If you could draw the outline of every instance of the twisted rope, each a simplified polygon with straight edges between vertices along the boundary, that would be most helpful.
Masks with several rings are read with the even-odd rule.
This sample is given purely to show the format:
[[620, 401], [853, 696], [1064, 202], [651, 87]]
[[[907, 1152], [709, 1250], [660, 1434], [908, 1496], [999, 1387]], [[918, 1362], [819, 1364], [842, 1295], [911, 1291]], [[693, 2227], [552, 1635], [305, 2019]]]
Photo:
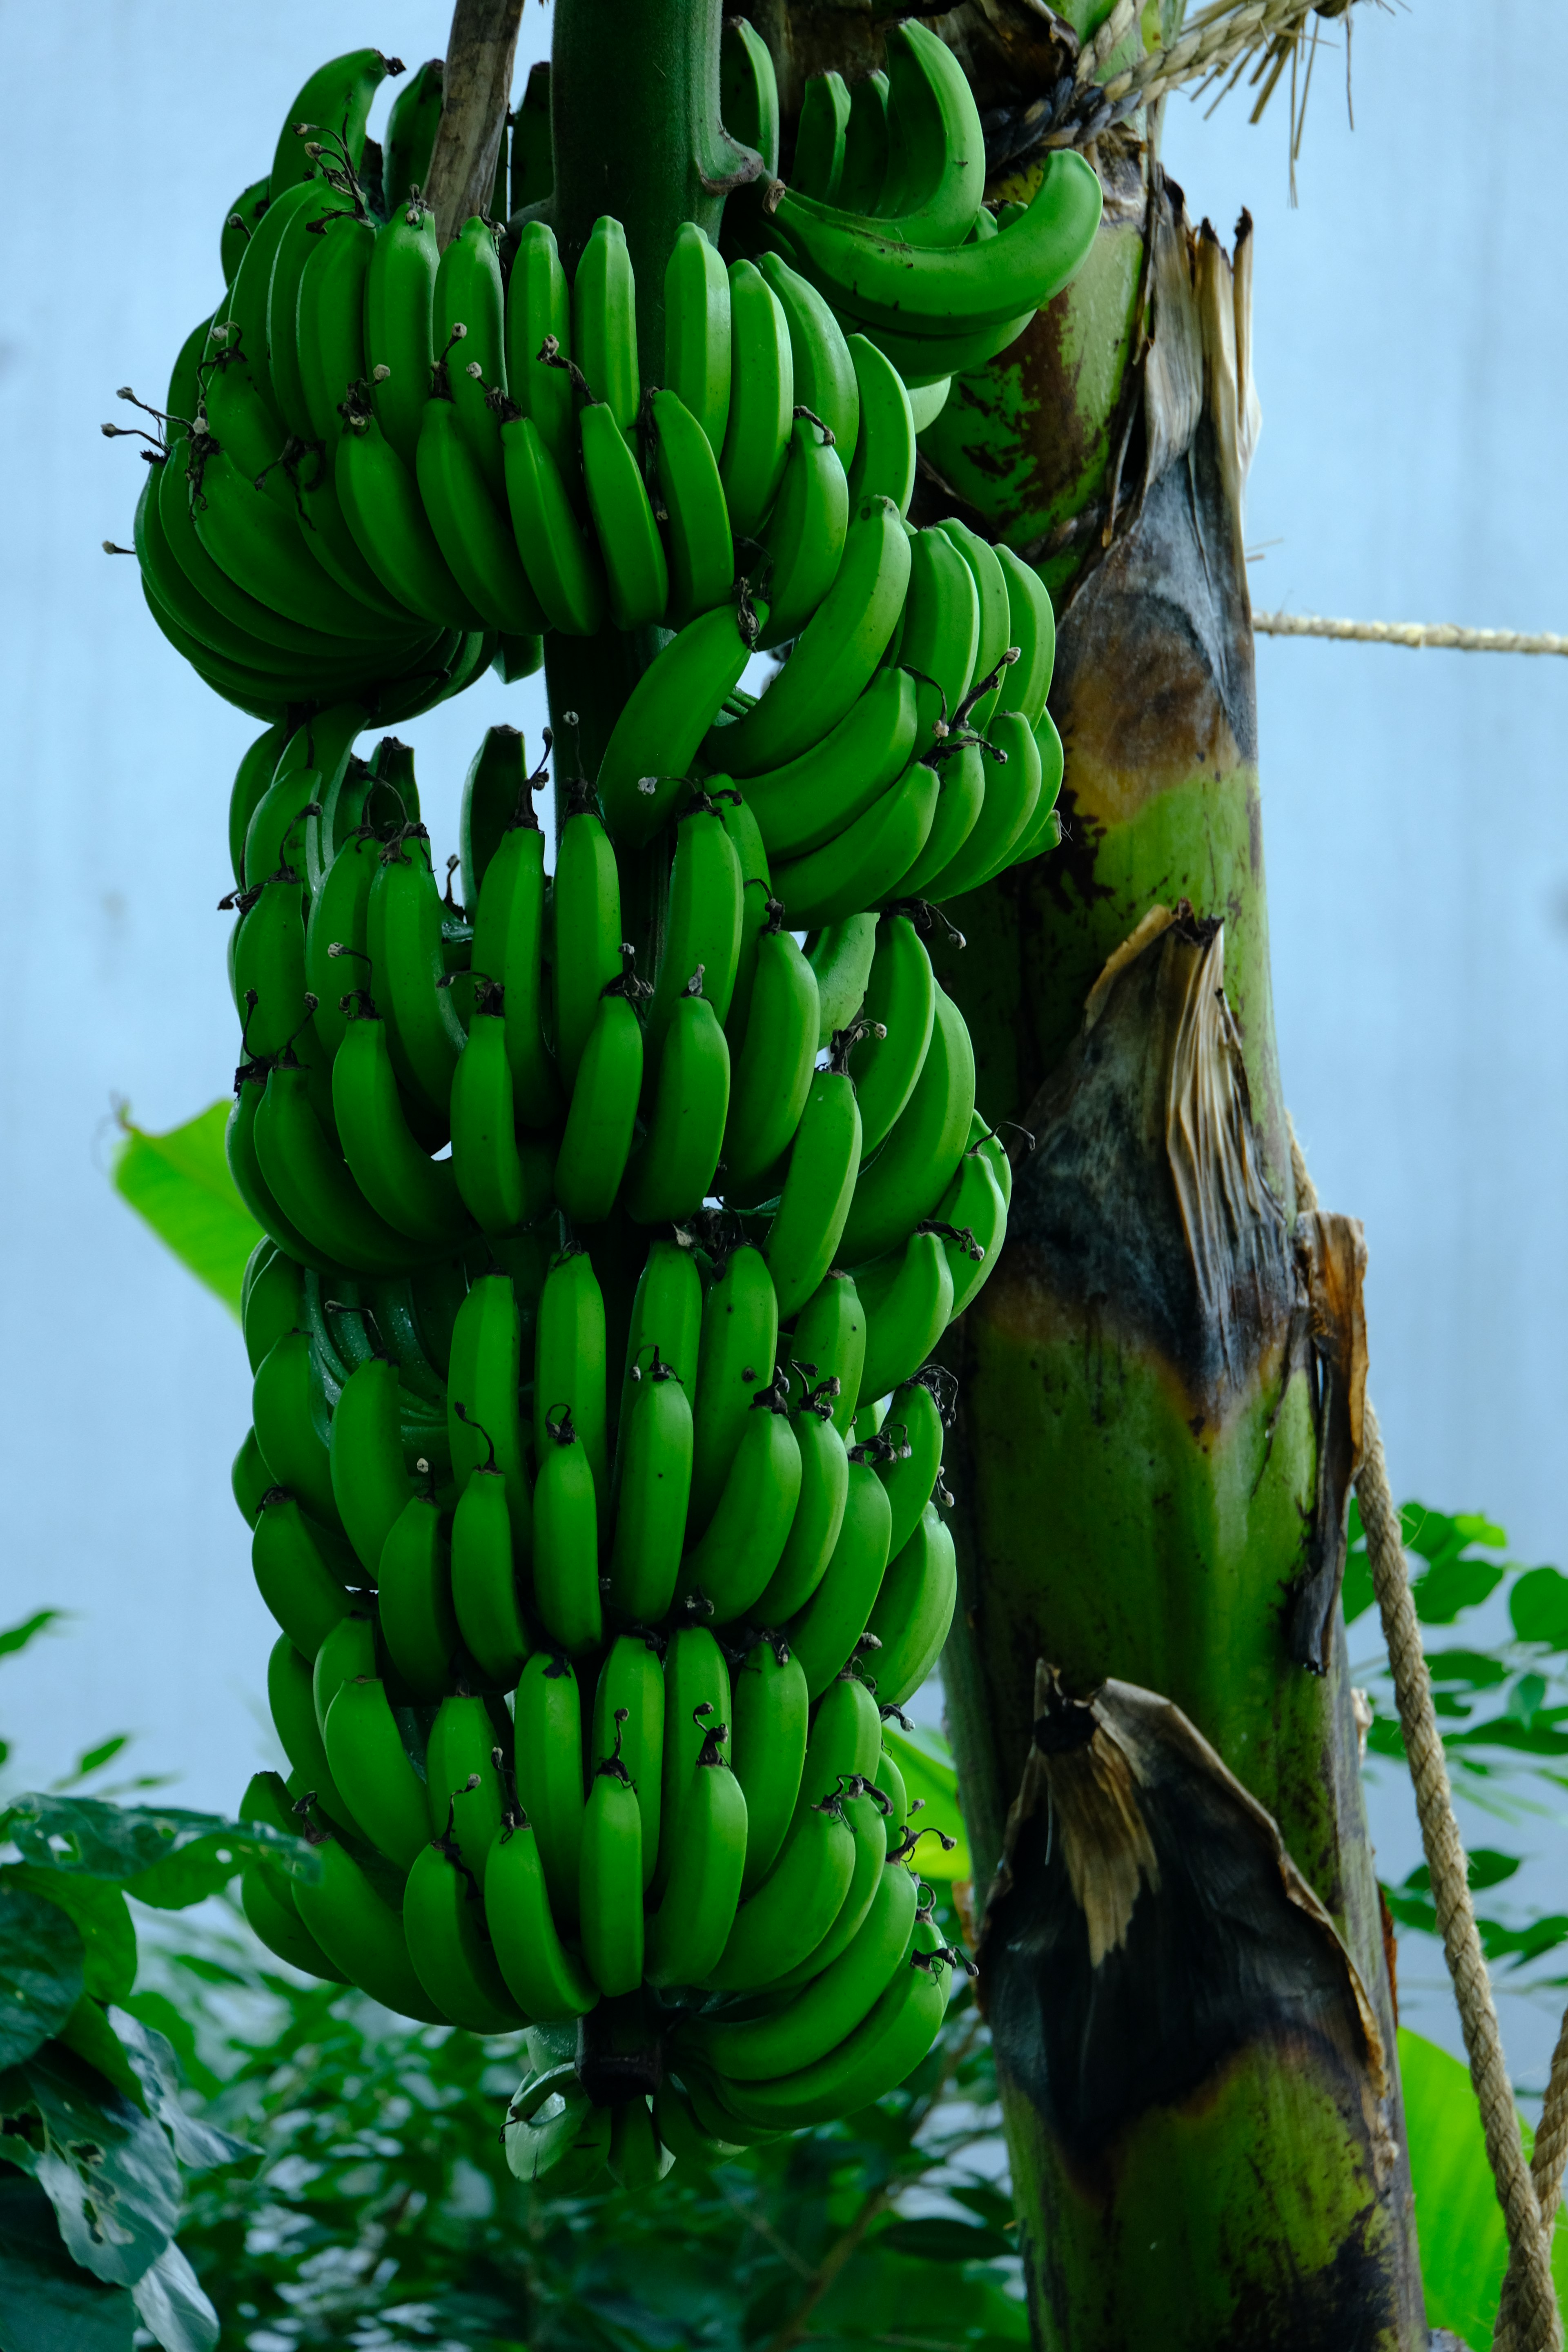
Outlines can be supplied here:
[[[1493, 2352], [1562, 2352], [1563, 2335], [1551, 2275], [1550, 2238], [1531, 2167], [1527, 2164], [1497, 2015], [1468, 1888], [1467, 1858], [1460, 1836], [1408, 1576], [1398, 1516], [1390, 1490], [1379, 1424], [1369, 1400], [1364, 1407], [1363, 1460], [1354, 1483], [1394, 1686], [1445, 1958], [1453, 1982], [1486, 2144], [1510, 2245], [1510, 2265]], [[1292, 1168], [1300, 1209], [1315, 1211], [1318, 1197], [1291, 1128]], [[1568, 2086], [1564, 2083], [1552, 2120], [1551, 2144], [1568, 2146]], [[1559, 2042], [1563, 2074], [1568, 2078], [1568, 2048]]]
[[1246, 0], [1238, 8], [1229, 0], [1214, 0], [1214, 5], [1199, 12], [1173, 44], [1153, 50], [1135, 66], [1113, 76], [1103, 86], [1103, 98], [1116, 105], [1126, 100], [1146, 103], [1189, 80], [1210, 76], [1276, 40], [1291, 41], [1318, 5], [1318, 0]]
[[1299, 636], [1470, 651], [1568, 656], [1568, 635], [1462, 627], [1456, 625], [1351, 621], [1281, 612], [1253, 614], [1255, 633], [1280, 636]]

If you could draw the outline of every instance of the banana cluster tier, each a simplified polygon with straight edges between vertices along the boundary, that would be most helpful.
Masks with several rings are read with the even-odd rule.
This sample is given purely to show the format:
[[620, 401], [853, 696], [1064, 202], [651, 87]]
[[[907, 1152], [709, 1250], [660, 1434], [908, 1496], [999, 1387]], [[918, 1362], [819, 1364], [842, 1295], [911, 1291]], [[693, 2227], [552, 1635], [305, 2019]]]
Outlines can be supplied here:
[[[491, 2034], [529, 2027], [530, 2071], [506, 2124], [513, 2168], [563, 2184], [655, 2179], [667, 2166], [856, 2111], [903, 2080], [933, 2042], [958, 1961], [935, 1927], [900, 1772], [900, 1710], [937, 1661], [956, 1596], [941, 1462], [952, 1386], [932, 1352], [996, 1263], [1012, 1186], [1009, 1157], [976, 1104], [972, 1041], [927, 952], [937, 907], [1053, 845], [1063, 752], [1048, 713], [1053, 610], [1033, 568], [955, 520], [911, 527], [918, 438], [959, 375], [1003, 349], [1083, 259], [1100, 215], [1099, 182], [1076, 156], [1052, 157], [1028, 207], [985, 208], [979, 117], [952, 52], [918, 25], [889, 33], [887, 74], [810, 82], [786, 189], [768, 53], [742, 24], [725, 31], [725, 120], [766, 167], [726, 212], [724, 252], [688, 223], [667, 256], [663, 352], [640, 351], [624, 226], [600, 220], [570, 281], [537, 202], [504, 230], [476, 215], [441, 249], [420, 189], [440, 115], [437, 68], [410, 78], [380, 152], [363, 137], [380, 54], [335, 60], [300, 94], [268, 178], [245, 192], [224, 234], [225, 296], [180, 352], [136, 516], [142, 586], [157, 624], [214, 689], [267, 721], [233, 785], [230, 978], [241, 1041], [227, 1149], [236, 1184], [265, 1232], [244, 1286], [255, 1419], [234, 1467], [259, 1591], [279, 1627], [268, 1692], [290, 1773], [257, 1776], [245, 1811], [310, 1840], [314, 1874], [253, 1865], [242, 1891], [254, 1928], [280, 1957], [416, 2018]], [[491, 727], [468, 772], [457, 853], [439, 866], [398, 724], [495, 667], [512, 679], [546, 663], [555, 714], [553, 866], [521, 733]], [[532, 90], [510, 156], [513, 205], [539, 177]]]

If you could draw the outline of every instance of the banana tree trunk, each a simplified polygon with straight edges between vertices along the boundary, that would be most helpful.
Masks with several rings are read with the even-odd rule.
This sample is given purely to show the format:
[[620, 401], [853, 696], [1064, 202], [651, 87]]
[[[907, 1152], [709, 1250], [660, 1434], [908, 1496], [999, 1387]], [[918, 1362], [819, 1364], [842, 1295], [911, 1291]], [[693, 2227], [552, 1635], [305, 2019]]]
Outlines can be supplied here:
[[[1243, 493], [1258, 415], [1251, 388], [1248, 223], [1229, 257], [1206, 224], [1195, 233], [1154, 158], [1157, 125], [1133, 121], [1093, 143], [1108, 201], [1098, 248], [1076, 283], [983, 375], [960, 383], [924, 440], [916, 520], [955, 511], [1040, 564], [1056, 596], [1061, 630], [1052, 708], [1067, 748], [1060, 847], [947, 910], [964, 939], [938, 959], [974, 1035], [983, 1109], [1022, 1129], [1004, 1260], [949, 1342], [962, 1398], [948, 1467], [961, 1559], [960, 1606], [943, 1674], [976, 1869], [983, 1994], [993, 2026], [1036, 2343], [1058, 2352], [1426, 2346], [1380, 1902], [1369, 1848], [1338, 1592], [1364, 1372], [1359, 1231], [1344, 1218], [1296, 1219], [1271, 1005]], [[1026, 194], [1072, 67], [1073, 40], [1110, 12], [1079, 0], [1055, 17], [1016, 0], [969, 0], [940, 23], [973, 79], [993, 147], [992, 196]], [[858, 10], [766, 0], [755, 10], [792, 108], [809, 71], [875, 65], [876, 24]]]

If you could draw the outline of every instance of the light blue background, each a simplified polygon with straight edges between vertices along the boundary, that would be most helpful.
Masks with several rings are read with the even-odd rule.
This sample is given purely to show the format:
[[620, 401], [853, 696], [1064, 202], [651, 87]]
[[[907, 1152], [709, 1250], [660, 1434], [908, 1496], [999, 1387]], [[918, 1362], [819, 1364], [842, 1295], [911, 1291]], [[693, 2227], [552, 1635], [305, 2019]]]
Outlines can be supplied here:
[[[445, 45], [446, 9], [386, 0], [373, 10], [283, 0], [244, 15], [178, 0], [15, 0], [0, 16], [0, 63], [12, 100], [0, 369], [5, 856], [0, 866], [0, 1512], [5, 1622], [45, 1602], [75, 1612], [70, 1625], [9, 1670], [2, 1696], [21, 1779], [40, 1783], [105, 1731], [133, 1731], [139, 1768], [174, 1774], [179, 1801], [226, 1807], [272, 1748], [261, 1693], [271, 1626], [254, 1594], [226, 1465], [249, 1416], [238, 1331], [128, 1213], [105, 1181], [116, 1096], [150, 1129], [174, 1125], [226, 1089], [237, 1049], [224, 975], [226, 791], [253, 726], [201, 688], [153, 630], [130, 562], [100, 554], [101, 539], [127, 540], [140, 475], [133, 445], [98, 436], [122, 382], [158, 402], [180, 340], [216, 296], [219, 222], [269, 155], [285, 108], [312, 60], [373, 38], [413, 65]], [[1325, 1202], [1363, 1216], [1370, 1239], [1373, 1379], [1397, 1492], [1500, 1517], [1525, 1556], [1568, 1559], [1561, 1432], [1568, 1402], [1562, 1202], [1567, 1150], [1568, 664], [1260, 640], [1258, 676], [1275, 978], [1285, 1087]], [[1568, 21], [1544, 0], [1494, 0], [1484, 25], [1458, 0], [1428, 0], [1412, 12], [1355, 11], [1355, 133], [1344, 120], [1342, 27], [1326, 27], [1291, 210], [1283, 92], [1259, 130], [1235, 97], [1208, 122], [1182, 97], [1168, 108], [1167, 164], [1226, 236], [1244, 201], [1257, 220], [1256, 356], [1265, 418], [1247, 521], [1257, 603], [1356, 615], [1568, 628], [1561, 428], [1564, 333], [1546, 159], [1559, 148]], [[484, 725], [506, 716], [537, 740], [542, 697], [490, 680], [411, 729], [437, 849], [453, 848], [459, 779]], [[1399, 1790], [1375, 1806], [1385, 1869], [1399, 1876], [1415, 1856]], [[1504, 2019], [1518, 2069], [1543, 2068], [1551, 2021]], [[548, 12], [528, 8], [519, 68], [547, 48]], [[1407, 2013], [1432, 2031], [1441, 1997], [1407, 1987]], [[1435, 1947], [1405, 1947], [1412, 1975], [1438, 1978]]]

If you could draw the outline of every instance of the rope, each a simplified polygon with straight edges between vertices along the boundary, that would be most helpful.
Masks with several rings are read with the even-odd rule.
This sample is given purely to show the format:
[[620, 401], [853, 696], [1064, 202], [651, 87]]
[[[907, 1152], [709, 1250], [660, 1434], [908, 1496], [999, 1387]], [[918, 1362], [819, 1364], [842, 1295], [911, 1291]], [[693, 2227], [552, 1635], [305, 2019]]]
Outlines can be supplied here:
[[[1410, 1587], [1398, 1515], [1391, 1495], [1378, 1422], [1369, 1399], [1364, 1407], [1363, 1461], [1354, 1482], [1391, 1666], [1439, 1928], [1458, 2004], [1489, 2158], [1508, 2233], [1510, 2269], [1493, 2347], [1500, 2352], [1561, 2352], [1564, 2340], [1551, 2275], [1550, 2242], [1531, 2168], [1525, 2162], [1519, 2120], [1468, 1883], [1468, 1864], [1453, 1807], [1451, 1790]], [[1292, 1128], [1292, 1168], [1300, 1209], [1311, 1213], [1318, 1199]], [[1568, 2113], [1561, 2089], [1552, 2117], [1552, 2145], [1568, 2137]], [[1568, 2076], [1568, 2050], [1559, 2043], [1563, 2074]]]
[[1156, 48], [1133, 67], [1110, 78], [1103, 86], [1103, 99], [1118, 104], [1125, 100], [1147, 102], [1186, 81], [1211, 75], [1275, 40], [1294, 38], [1320, 0], [1245, 0], [1240, 7], [1232, 7], [1227, 0], [1219, 0], [1189, 22], [1180, 37], [1169, 46]]
[[[1540, 2127], [1536, 2136], [1531, 2160], [1531, 2174], [1548, 2241], [1561, 2200], [1564, 2160], [1568, 2153], [1568, 2013], [1565, 2010], [1552, 2061]], [[1504, 2284], [1501, 2315], [1510, 2330], [1505, 2336], [1500, 2328], [1499, 2343], [1516, 2344], [1518, 2287], [1515, 2264], [1511, 2257]]]
[[1449, 624], [1363, 622], [1276, 612], [1253, 614], [1255, 633], [1280, 636], [1300, 636], [1468, 651], [1568, 656], [1568, 635], [1469, 628]]

